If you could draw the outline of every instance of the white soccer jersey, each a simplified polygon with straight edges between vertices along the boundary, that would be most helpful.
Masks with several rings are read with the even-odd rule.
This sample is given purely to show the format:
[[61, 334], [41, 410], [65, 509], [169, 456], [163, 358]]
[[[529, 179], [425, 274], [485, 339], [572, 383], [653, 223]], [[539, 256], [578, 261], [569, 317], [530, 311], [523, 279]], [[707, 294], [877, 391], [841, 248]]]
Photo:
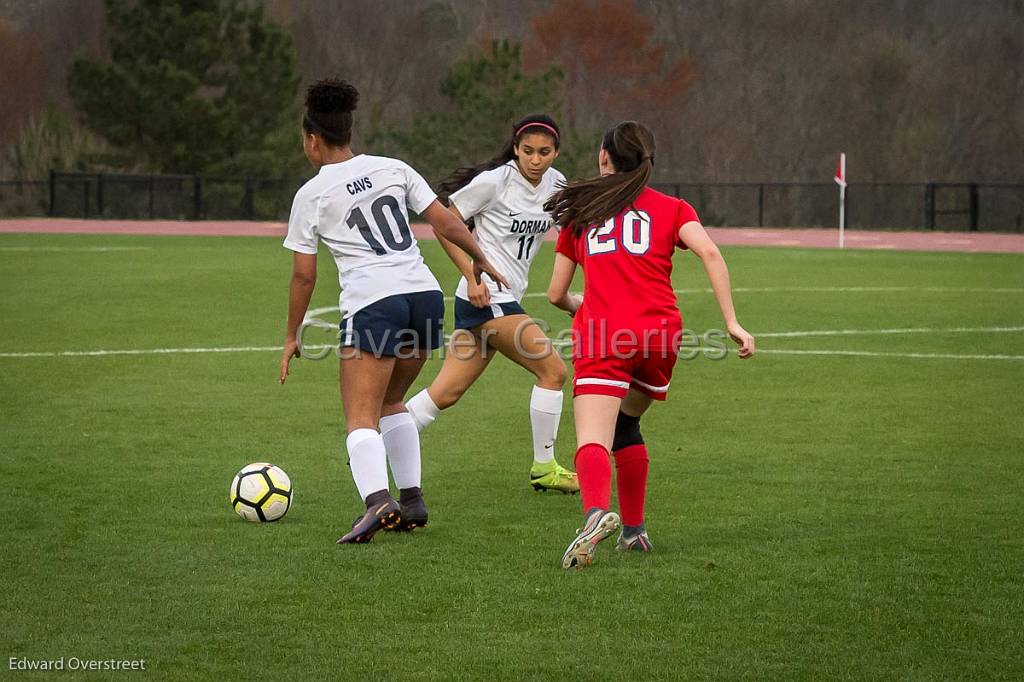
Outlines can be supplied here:
[[[565, 181], [565, 175], [551, 167], [547, 170], [536, 187], [530, 184], [518, 170], [514, 159], [494, 169], [480, 173], [468, 184], [450, 196], [451, 202], [465, 219], [474, 218], [476, 239], [488, 259], [507, 279], [512, 288], [498, 291], [497, 284], [485, 275], [482, 279], [489, 286], [492, 303], [520, 302], [527, 288], [530, 265], [552, 223], [550, 215], [543, 210], [543, 205]], [[468, 288], [466, 278], [461, 278], [456, 293], [458, 297], [468, 301]]]
[[341, 291], [339, 304], [344, 318], [381, 299], [398, 294], [441, 290], [437, 280], [425, 264], [409, 225], [407, 207], [418, 213], [426, 209], [436, 198], [426, 181], [407, 164], [397, 159], [366, 155], [358, 155], [346, 161], [322, 166], [318, 174], [299, 189], [294, 198], [284, 247], [300, 253], [317, 254], [318, 240], [323, 242], [331, 252], [338, 268]]

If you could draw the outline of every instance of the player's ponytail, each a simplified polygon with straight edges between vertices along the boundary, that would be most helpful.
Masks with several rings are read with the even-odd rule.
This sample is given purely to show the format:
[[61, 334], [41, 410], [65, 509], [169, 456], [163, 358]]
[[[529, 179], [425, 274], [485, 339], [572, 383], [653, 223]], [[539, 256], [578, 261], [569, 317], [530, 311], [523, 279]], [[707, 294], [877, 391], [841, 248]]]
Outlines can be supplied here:
[[601, 148], [608, 153], [616, 172], [612, 174], [573, 182], [551, 197], [545, 204], [544, 209], [550, 213], [555, 223], [564, 228], [570, 225], [577, 236], [590, 226], [602, 223], [613, 217], [635, 200], [647, 185], [653, 172], [655, 145], [653, 133], [645, 126], [635, 121], [624, 121], [611, 128], [605, 133]]
[[306, 109], [302, 125], [306, 133], [319, 135], [328, 145], [341, 146], [349, 144], [351, 140], [353, 123], [353, 112], [357, 106], [359, 95], [355, 87], [348, 82], [334, 78], [318, 80], [308, 88], [305, 99]]
[[450, 195], [467, 185], [471, 180], [482, 172], [496, 168], [515, 158], [515, 147], [526, 134], [543, 134], [551, 136], [554, 141], [554, 148], [558, 150], [560, 143], [560, 134], [558, 125], [551, 117], [545, 114], [533, 114], [523, 118], [513, 124], [512, 133], [497, 155], [485, 162], [476, 165], [459, 168], [437, 185], [438, 196], [444, 205], [448, 205]]

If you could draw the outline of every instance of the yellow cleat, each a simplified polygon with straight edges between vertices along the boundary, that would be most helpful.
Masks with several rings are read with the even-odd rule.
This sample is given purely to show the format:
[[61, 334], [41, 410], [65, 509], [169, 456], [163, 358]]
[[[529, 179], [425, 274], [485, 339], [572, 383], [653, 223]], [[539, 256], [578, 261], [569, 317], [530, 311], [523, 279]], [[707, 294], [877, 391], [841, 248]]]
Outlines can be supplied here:
[[577, 474], [562, 467], [553, 459], [550, 463], [540, 464], [535, 462], [531, 468], [530, 483], [533, 488], [538, 491], [555, 490], [567, 494], [575, 494], [579, 492], [579, 484]]

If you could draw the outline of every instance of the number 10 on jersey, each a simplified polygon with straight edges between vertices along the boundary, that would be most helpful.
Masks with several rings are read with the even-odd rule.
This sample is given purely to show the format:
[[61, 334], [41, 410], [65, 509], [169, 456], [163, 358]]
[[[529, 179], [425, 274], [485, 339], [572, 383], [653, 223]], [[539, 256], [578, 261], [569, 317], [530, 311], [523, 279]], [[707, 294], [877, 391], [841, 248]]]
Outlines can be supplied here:
[[[412, 246], [413, 240], [410, 228], [404, 216], [397, 199], [390, 195], [383, 195], [373, 202], [370, 209], [378, 233], [391, 251], [402, 251]], [[381, 256], [388, 252], [376, 237], [362, 210], [356, 206], [351, 212], [347, 221], [348, 227], [358, 229], [363, 239], [376, 255]], [[385, 210], [389, 212], [397, 229], [397, 237]]]

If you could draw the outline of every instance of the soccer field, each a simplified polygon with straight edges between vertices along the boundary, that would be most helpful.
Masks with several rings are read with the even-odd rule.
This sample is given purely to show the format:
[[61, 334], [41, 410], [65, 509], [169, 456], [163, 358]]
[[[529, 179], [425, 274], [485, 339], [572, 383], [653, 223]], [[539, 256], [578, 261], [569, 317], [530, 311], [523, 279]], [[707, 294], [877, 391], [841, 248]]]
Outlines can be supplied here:
[[[484, 679], [1020, 679], [1024, 665], [1024, 255], [726, 248], [741, 322], [758, 337], [759, 355], [751, 361], [694, 359], [678, 363], [669, 401], [652, 409], [642, 424], [652, 455], [647, 524], [656, 551], [650, 556], [620, 555], [608, 541], [586, 572], [561, 571], [561, 555], [580, 522], [579, 497], [536, 493], [528, 485], [530, 375], [499, 358], [464, 399], [422, 434], [424, 488], [431, 524], [415, 534], [379, 534], [369, 546], [334, 545], [362, 508], [346, 466], [336, 359], [295, 361], [287, 385], [276, 382], [291, 259], [277, 239], [42, 235], [0, 234], [0, 470], [7, 516], [2, 523], [0, 653], [6, 659], [145, 659], [146, 672], [108, 674], [156, 679]], [[280, 524], [246, 524], [228, 506], [228, 484], [241, 465], [262, 459], [280, 465], [294, 480], [296, 502]], [[698, 260], [679, 253], [674, 274], [686, 326], [700, 333], [722, 325]], [[570, 321], [543, 298], [553, 254], [549, 242], [537, 257], [526, 309], [559, 331]], [[337, 271], [323, 249], [313, 308], [337, 305]], [[458, 278], [436, 243], [424, 242], [423, 252], [449, 294]], [[571, 467], [575, 441], [568, 399], [556, 456]], [[430, 361], [414, 390], [427, 385], [441, 365]], [[66, 351], [156, 351], [168, 352], [59, 354]]]

